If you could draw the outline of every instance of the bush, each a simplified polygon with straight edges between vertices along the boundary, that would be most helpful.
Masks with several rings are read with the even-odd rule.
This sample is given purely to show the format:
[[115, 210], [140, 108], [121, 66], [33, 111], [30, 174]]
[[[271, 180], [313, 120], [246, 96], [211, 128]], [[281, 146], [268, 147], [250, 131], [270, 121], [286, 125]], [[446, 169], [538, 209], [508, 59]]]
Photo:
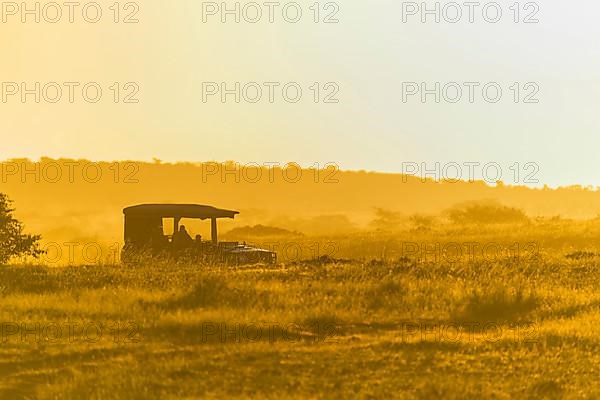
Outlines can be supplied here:
[[450, 221], [456, 224], [492, 224], [515, 223], [523, 223], [529, 220], [525, 213], [520, 209], [504, 206], [495, 202], [484, 202], [482, 203], [473, 203], [460, 206], [456, 206], [447, 211]]
[[405, 218], [401, 213], [381, 208], [375, 208], [376, 218], [370, 222], [370, 228], [381, 231], [393, 231], [399, 229], [405, 222]]
[[42, 237], [38, 235], [31, 235], [23, 233], [24, 228], [22, 223], [13, 217], [13, 213], [12, 202], [7, 195], [0, 193], [0, 264], [4, 264], [14, 257], [27, 256], [39, 257], [43, 252], [39, 247], [39, 241]]

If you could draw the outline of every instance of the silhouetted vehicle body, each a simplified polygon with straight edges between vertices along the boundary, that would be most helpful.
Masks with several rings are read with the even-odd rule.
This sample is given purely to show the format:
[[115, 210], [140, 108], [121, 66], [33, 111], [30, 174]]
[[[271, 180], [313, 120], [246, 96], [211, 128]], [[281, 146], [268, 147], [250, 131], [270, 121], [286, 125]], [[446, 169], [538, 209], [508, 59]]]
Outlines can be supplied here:
[[[125, 245], [121, 257], [123, 262], [132, 262], [154, 257], [187, 258], [194, 260], [201, 260], [223, 262], [235, 264], [268, 263], [275, 263], [277, 259], [276, 253], [235, 242], [218, 242], [217, 220], [221, 218], [233, 218], [240, 212], [229, 210], [219, 209], [211, 206], [190, 204], [143, 204], [125, 208], [123, 212], [125, 216], [124, 231]], [[211, 220], [211, 241], [194, 241], [190, 243], [178, 243], [173, 239], [179, 228], [181, 218], [192, 219]], [[174, 220], [173, 235], [164, 235], [163, 219], [170, 219]]]

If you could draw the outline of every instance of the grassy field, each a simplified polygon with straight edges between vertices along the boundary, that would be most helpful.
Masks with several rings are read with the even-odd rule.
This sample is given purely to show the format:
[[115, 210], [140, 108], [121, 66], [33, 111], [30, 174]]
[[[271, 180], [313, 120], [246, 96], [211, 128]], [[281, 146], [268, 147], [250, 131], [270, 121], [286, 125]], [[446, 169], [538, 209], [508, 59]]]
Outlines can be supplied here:
[[364, 234], [341, 238], [303, 238], [293, 244], [307, 249], [312, 243], [333, 244], [327, 257], [314, 260], [285, 259], [277, 266], [237, 266], [169, 264], [157, 261], [135, 266], [108, 265], [63, 267], [11, 266], [0, 268], [1, 320], [0, 398], [61, 398], [132, 399], [167, 398], [385, 398], [506, 399], [510, 398], [555, 399], [600, 398], [600, 269], [600, 230], [592, 223], [553, 223], [497, 228], [449, 228], [442, 231], [416, 231], [393, 234]]

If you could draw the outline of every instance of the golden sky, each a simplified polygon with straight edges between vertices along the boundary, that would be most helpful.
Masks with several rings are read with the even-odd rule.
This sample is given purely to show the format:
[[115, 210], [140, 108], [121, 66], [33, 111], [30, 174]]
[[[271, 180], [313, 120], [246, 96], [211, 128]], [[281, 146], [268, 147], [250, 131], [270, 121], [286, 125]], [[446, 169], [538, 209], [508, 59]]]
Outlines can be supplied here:
[[[304, 13], [298, 24], [284, 21], [280, 7], [274, 12], [274, 22], [269, 24], [265, 6], [260, 22], [220, 22], [220, 14], [202, 16], [206, 2], [188, 0], [173, 2], [150, 0], [139, 3], [139, 10], [120, 2], [119, 23], [113, 22], [112, 0], [98, 2], [104, 14], [97, 24], [84, 21], [81, 6], [74, 11], [74, 22], [69, 24], [66, 6], [60, 22], [50, 24], [42, 13], [40, 23], [20, 21], [22, 12], [3, 8], [0, 29], [1, 72], [4, 96], [13, 83], [21, 84], [78, 82], [74, 103], [69, 103], [66, 87], [59, 103], [36, 102], [31, 94], [23, 104], [18, 93], [1, 102], [0, 127], [3, 137], [0, 159], [19, 157], [82, 157], [97, 160], [135, 159], [148, 161], [154, 157], [169, 161], [236, 160], [242, 162], [294, 161], [307, 166], [335, 161], [341, 168], [401, 172], [403, 162], [498, 162], [506, 169], [515, 162], [539, 164], [539, 181], [553, 185], [600, 184], [600, 170], [595, 166], [600, 121], [597, 113], [600, 51], [597, 42], [600, 32], [596, 19], [600, 6], [594, 1], [544, 1], [536, 15], [539, 24], [513, 23], [512, 1], [500, 1], [504, 17], [496, 24], [486, 23], [477, 11], [474, 23], [420, 23], [418, 14], [402, 22], [402, 2], [388, 0], [368, 2], [338, 1], [333, 9], [321, 2], [320, 23], [314, 23], [313, 1], [297, 1]], [[504, 89], [502, 100], [492, 105], [479, 98], [473, 103], [402, 101], [403, 82], [442, 82], [496, 82]], [[227, 101], [224, 105], [216, 95], [203, 102], [203, 84], [207, 82], [225, 83], [280, 82], [273, 104], [266, 100], [266, 88], [259, 103]], [[539, 87], [538, 104], [514, 103], [510, 88], [517, 81], [523, 97], [529, 92], [522, 86], [531, 81]], [[303, 96], [296, 104], [283, 101], [280, 87], [292, 81], [303, 89]], [[94, 81], [104, 90], [97, 104], [82, 100], [81, 86]], [[336, 103], [322, 103], [333, 82], [339, 90]], [[124, 96], [138, 86], [137, 103], [123, 104]], [[139, 23], [126, 24], [121, 21], [133, 11]], [[113, 83], [119, 82], [119, 103], [113, 103]], [[312, 85], [319, 82], [319, 102], [314, 103]], [[333, 12], [339, 23], [326, 24], [321, 21]], [[531, 10], [521, 10], [521, 20]]]

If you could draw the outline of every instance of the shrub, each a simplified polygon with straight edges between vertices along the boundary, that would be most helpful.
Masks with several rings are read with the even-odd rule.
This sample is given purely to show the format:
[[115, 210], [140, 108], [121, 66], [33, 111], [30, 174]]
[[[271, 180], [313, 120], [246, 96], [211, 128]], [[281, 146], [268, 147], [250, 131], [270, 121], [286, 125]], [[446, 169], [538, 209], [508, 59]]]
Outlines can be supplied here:
[[513, 223], [523, 223], [529, 220], [525, 213], [520, 209], [504, 206], [495, 202], [483, 202], [481, 203], [472, 203], [464, 205], [456, 206], [447, 211], [450, 221], [456, 224], [490, 224]]
[[24, 228], [22, 223], [13, 217], [13, 213], [12, 202], [7, 195], [0, 193], [0, 264], [4, 264], [14, 257], [27, 256], [39, 257], [43, 252], [39, 246], [39, 241], [42, 237], [38, 235], [31, 235], [23, 233]]

